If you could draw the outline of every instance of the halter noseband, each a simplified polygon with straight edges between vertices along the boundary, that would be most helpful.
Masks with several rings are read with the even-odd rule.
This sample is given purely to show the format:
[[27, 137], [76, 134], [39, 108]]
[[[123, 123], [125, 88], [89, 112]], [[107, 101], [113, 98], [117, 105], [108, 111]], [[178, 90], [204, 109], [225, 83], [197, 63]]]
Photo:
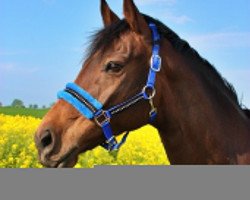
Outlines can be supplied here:
[[58, 92], [58, 99], [62, 99], [69, 103], [76, 109], [84, 116], [88, 119], [95, 121], [97, 125], [101, 127], [106, 140], [101, 146], [109, 151], [118, 150], [125, 142], [129, 132], [125, 134], [119, 143], [117, 141], [113, 134], [110, 122], [111, 119], [114, 115], [119, 113], [133, 105], [142, 100], [148, 100], [150, 104], [151, 108], [149, 115], [150, 121], [151, 122], [155, 120], [157, 113], [156, 109], [153, 103], [153, 98], [156, 92], [155, 87], [155, 81], [157, 72], [159, 72], [161, 68], [161, 57], [159, 56], [160, 44], [159, 46], [160, 36], [156, 26], [154, 23], [150, 23], [149, 26], [152, 32], [153, 38], [153, 44], [152, 51], [151, 64], [147, 82], [141, 92], [126, 101], [123, 102], [108, 109], [104, 110], [103, 105], [86, 91], [74, 83], [68, 83], [65, 90]]

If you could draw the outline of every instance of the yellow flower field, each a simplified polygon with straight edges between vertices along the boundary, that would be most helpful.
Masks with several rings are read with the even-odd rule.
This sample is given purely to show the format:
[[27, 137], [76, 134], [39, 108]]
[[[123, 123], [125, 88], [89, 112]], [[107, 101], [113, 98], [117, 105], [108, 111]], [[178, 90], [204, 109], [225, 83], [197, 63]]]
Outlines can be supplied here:
[[[157, 132], [152, 126], [146, 126], [136, 131], [131, 132], [125, 145], [120, 150], [118, 154], [110, 153], [100, 147], [98, 147], [81, 155], [75, 168], [89, 168], [95, 165], [168, 165], [169, 163], [166, 157], [164, 150]], [[37, 151], [33, 140], [35, 131], [41, 121], [42, 120], [31, 117], [15, 116], [9, 116], [0, 114], [0, 168], [38, 168], [43, 167], [38, 163], [37, 156]]]

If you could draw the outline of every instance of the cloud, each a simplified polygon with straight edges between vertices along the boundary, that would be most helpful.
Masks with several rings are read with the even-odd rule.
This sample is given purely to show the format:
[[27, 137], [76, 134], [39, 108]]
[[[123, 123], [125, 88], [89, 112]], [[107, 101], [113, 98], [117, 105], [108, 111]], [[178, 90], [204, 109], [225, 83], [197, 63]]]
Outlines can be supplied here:
[[250, 36], [250, 32], [218, 32], [214, 33], [211, 33], [199, 35], [189, 36], [188, 35], [187, 39], [192, 45], [192, 46], [204, 48], [225, 48], [232, 47], [236, 48], [239, 47], [241, 48], [246, 47], [250, 47], [250, 39], [249, 41]]
[[23, 50], [12, 51], [11, 49], [11, 51], [2, 49], [0, 49], [0, 56], [10, 56], [21, 55], [28, 54], [28, 52]]
[[13, 63], [10, 62], [6, 63], [0, 63], [0, 73], [3, 74], [30, 74], [37, 73], [35, 72], [39, 71], [39, 68], [37, 67], [24, 67], [16, 63]]
[[5, 71], [6, 72], [13, 71], [16, 65], [13, 63], [0, 63], [0, 71]]
[[171, 21], [176, 24], [185, 24], [189, 22], [193, 22], [193, 19], [192, 19], [186, 15], [177, 15], [173, 13], [169, 12], [168, 13], [160, 14], [159, 13], [159, 18], [162, 18], [160, 19]]
[[[221, 32], [217, 32], [188, 36], [183, 37], [190, 43], [191, 47], [192, 46], [205, 54], [209, 54], [212, 58], [213, 62], [222, 64], [220, 68], [218, 68], [222, 75], [224, 77], [230, 82], [234, 85], [240, 99], [243, 97], [242, 103], [250, 107], [250, 92], [249, 88], [250, 66], [246, 61], [237, 62], [229, 58], [226, 61], [222, 60], [226, 57], [224, 56], [225, 50], [232, 52], [237, 52], [237, 48], [241, 52], [245, 50], [249, 52], [250, 44], [250, 32], [236, 32], [230, 31], [226, 32], [225, 31]], [[210, 52], [218, 51], [222, 53], [217, 54], [223, 56], [216, 58], [215, 55]], [[248, 58], [242, 57], [246, 59]]]
[[167, 5], [173, 5], [175, 4], [177, 0], [136, 0], [135, 3], [139, 5], [146, 5], [157, 4], [161, 4], [159, 3], [163, 4], [163, 3]]

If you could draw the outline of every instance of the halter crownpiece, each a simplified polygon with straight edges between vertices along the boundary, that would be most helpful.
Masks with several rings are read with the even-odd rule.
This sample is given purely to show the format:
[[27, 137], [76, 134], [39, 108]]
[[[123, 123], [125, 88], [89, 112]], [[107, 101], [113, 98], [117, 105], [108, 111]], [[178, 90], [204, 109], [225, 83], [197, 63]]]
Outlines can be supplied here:
[[101, 146], [109, 151], [118, 150], [125, 142], [129, 132], [125, 134], [119, 143], [117, 141], [113, 133], [110, 122], [112, 117], [142, 100], [148, 100], [150, 104], [151, 108], [149, 115], [149, 121], [152, 122], [155, 120], [157, 113], [156, 109], [153, 103], [153, 99], [156, 93], [155, 87], [155, 83], [156, 75], [161, 69], [161, 58], [159, 55], [160, 46], [159, 44], [160, 36], [157, 29], [156, 25], [154, 23], [150, 23], [149, 26], [152, 32], [153, 40], [152, 54], [151, 61], [150, 69], [147, 82], [142, 91], [126, 101], [125, 101], [106, 110], [103, 109], [103, 105], [86, 91], [74, 83], [67, 83], [65, 90], [58, 92], [58, 99], [62, 99], [73, 106], [76, 109], [86, 118], [95, 121], [97, 125], [101, 127], [106, 140]]

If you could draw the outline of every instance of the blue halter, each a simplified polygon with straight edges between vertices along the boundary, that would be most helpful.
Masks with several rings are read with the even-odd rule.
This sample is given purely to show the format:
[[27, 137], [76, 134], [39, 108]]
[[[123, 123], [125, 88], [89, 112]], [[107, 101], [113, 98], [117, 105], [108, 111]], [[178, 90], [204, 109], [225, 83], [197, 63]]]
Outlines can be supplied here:
[[155, 81], [157, 72], [159, 72], [161, 68], [161, 58], [159, 55], [160, 45], [159, 47], [160, 36], [157, 29], [156, 25], [150, 22], [149, 26], [152, 32], [153, 38], [153, 44], [152, 51], [151, 64], [147, 82], [141, 92], [126, 101], [125, 101], [106, 110], [103, 109], [103, 105], [97, 100], [93, 97], [87, 92], [76, 84], [74, 83], [68, 83], [65, 90], [58, 92], [58, 98], [64, 100], [70, 104], [76, 109], [85, 117], [96, 122], [96, 124], [102, 128], [106, 141], [100, 145], [109, 151], [118, 150], [125, 142], [129, 132], [125, 134], [119, 143], [117, 141], [113, 134], [110, 122], [111, 119], [114, 115], [119, 113], [133, 105], [142, 100], [148, 100], [150, 104], [151, 108], [149, 115], [150, 122], [154, 121], [157, 115], [157, 111], [153, 103], [153, 98], [156, 92], [155, 87]]

